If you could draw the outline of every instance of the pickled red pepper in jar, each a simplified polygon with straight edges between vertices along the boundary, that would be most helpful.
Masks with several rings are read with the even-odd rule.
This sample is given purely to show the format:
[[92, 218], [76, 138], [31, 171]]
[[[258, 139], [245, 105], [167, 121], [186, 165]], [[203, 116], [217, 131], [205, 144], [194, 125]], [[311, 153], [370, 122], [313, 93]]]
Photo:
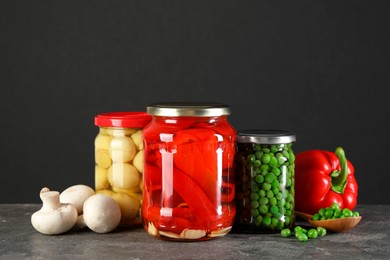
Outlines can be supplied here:
[[120, 226], [124, 227], [138, 225], [142, 224], [141, 212], [142, 192], [143, 154], [143, 150], [142, 129], [151, 121], [151, 116], [144, 112], [110, 112], [97, 115], [95, 118], [95, 125], [99, 127], [99, 132], [95, 139], [95, 187], [96, 193], [103, 193], [109, 195], [114, 198], [120, 207], [121, 211], [121, 219]]
[[144, 143], [144, 181], [142, 214], [146, 231], [151, 235], [162, 239], [187, 241], [206, 240], [223, 236], [231, 230], [235, 214], [233, 164], [235, 149], [236, 132], [226, 119], [230, 113], [229, 106], [216, 103], [158, 103], [147, 106], [147, 111], [152, 117], [151, 123], [143, 129]]

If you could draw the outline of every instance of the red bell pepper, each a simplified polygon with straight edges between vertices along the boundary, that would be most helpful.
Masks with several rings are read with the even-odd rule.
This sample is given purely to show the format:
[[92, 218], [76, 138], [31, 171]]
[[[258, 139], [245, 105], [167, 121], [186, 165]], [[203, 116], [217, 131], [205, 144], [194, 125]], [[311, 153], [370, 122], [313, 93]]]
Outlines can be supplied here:
[[343, 149], [339, 147], [336, 149], [335, 153], [321, 150], [311, 150], [300, 153], [296, 155], [295, 166], [295, 210], [311, 214], [317, 213], [319, 209], [329, 207], [334, 203], [338, 203], [341, 208], [348, 208], [353, 211], [357, 203], [358, 191], [358, 186], [354, 174], [354, 168], [350, 161], [347, 160]]

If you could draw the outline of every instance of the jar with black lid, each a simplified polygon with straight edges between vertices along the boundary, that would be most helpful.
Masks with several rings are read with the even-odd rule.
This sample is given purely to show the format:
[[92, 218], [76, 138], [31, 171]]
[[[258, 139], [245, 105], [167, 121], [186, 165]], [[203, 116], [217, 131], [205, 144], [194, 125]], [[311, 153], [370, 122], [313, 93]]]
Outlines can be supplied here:
[[237, 132], [237, 150], [235, 158], [236, 200], [236, 206], [237, 212], [235, 220], [234, 228], [237, 232], [248, 233], [271, 233], [278, 232], [283, 229], [293, 227], [295, 219], [294, 210], [295, 202], [294, 193], [294, 166], [295, 156], [292, 147], [292, 143], [297, 140], [294, 133], [278, 130], [246, 130]]

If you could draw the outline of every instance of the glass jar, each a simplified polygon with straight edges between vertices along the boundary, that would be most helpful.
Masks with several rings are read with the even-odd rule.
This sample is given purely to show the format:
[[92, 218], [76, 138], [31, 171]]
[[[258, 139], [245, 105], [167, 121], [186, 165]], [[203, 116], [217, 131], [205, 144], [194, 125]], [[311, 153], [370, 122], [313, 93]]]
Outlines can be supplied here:
[[95, 117], [95, 125], [99, 127], [99, 132], [95, 139], [95, 189], [97, 193], [103, 193], [112, 196], [118, 203], [120, 207], [122, 216], [120, 226], [124, 227], [126, 226], [141, 225], [142, 221], [141, 214], [142, 188], [143, 158], [143, 148], [142, 129], [150, 121], [151, 116], [144, 112], [111, 112], [109, 113], [100, 114]]
[[150, 235], [167, 240], [189, 241], [206, 240], [223, 236], [231, 230], [235, 215], [233, 162], [235, 153], [236, 132], [227, 120], [230, 110], [228, 106], [216, 103], [158, 103], [147, 106], [147, 112], [152, 115], [152, 121], [143, 131], [145, 146], [144, 183], [142, 213], [145, 229]]
[[281, 229], [293, 227], [295, 221], [294, 208], [295, 204], [294, 197], [294, 165], [295, 157], [292, 147], [292, 142], [296, 141], [296, 137], [293, 133], [277, 130], [244, 130], [237, 133], [237, 152], [235, 158], [236, 188], [236, 200], [237, 214], [234, 226], [238, 232], [249, 233], [267, 233], [280, 232]]

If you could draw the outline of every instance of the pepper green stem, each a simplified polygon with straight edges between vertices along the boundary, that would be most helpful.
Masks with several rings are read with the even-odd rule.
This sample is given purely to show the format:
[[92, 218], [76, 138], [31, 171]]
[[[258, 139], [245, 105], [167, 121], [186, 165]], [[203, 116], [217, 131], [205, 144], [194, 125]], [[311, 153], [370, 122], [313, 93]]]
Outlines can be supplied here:
[[336, 148], [335, 153], [338, 157], [340, 166], [340, 170], [335, 170], [331, 175], [331, 179], [332, 185], [331, 189], [335, 192], [341, 194], [343, 194], [346, 186], [347, 185], [348, 167], [347, 161], [344, 150], [340, 147]]

